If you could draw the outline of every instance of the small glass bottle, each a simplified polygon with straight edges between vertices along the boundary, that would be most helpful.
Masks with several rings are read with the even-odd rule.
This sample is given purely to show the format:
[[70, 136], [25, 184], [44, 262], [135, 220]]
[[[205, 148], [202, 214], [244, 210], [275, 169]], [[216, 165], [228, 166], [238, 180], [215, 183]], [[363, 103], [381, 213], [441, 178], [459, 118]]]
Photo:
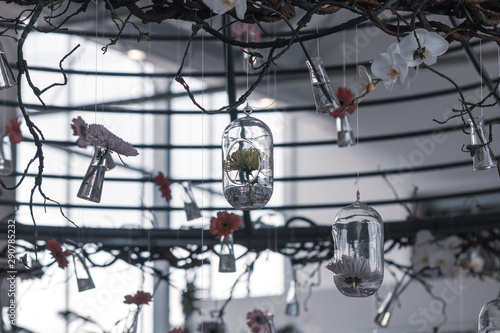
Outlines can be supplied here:
[[12, 159], [12, 144], [9, 139], [7, 135], [3, 135], [1, 138], [0, 147], [0, 175], [4, 176], [8, 176], [12, 174], [14, 170], [14, 167]]
[[105, 173], [109, 168], [107, 164], [110, 159], [108, 158], [109, 150], [100, 147], [96, 147], [94, 153], [93, 157], [90, 164], [79, 190], [77, 196], [79, 198], [97, 203], [99, 203], [101, 198], [104, 179]]
[[95, 286], [89, 270], [85, 262], [85, 258], [82, 253], [81, 249], [76, 249], [73, 255], [73, 259], [75, 274], [77, 281], [78, 291], [81, 292], [95, 288]]
[[475, 128], [473, 124], [472, 119], [468, 119], [470, 127], [471, 143], [471, 153], [473, 161], [473, 169], [476, 171], [481, 170], [485, 170], [490, 169], [496, 167], [496, 163], [494, 155], [491, 149], [488, 144], [484, 145], [487, 141], [484, 129], [484, 123], [482, 117], [478, 116], [473, 118], [476, 125]]
[[383, 221], [379, 213], [369, 206], [359, 202], [359, 196], [358, 201], [340, 210], [336, 216], [332, 228], [334, 251], [333, 261], [326, 266], [334, 273], [334, 281], [337, 288], [344, 296], [357, 297], [366, 297], [374, 294], [379, 288], [383, 279], [384, 264], [383, 257]]
[[184, 208], [186, 215], [187, 221], [190, 221], [201, 217], [201, 212], [196, 203], [194, 195], [192, 191], [191, 184], [188, 180], [187, 182], [183, 182], [182, 185], [184, 189]]
[[297, 292], [297, 282], [295, 278], [290, 281], [290, 282], [288, 291], [286, 299], [286, 305], [285, 314], [288, 316], [295, 317], [299, 316], [300, 312], [300, 307]]
[[486, 303], [482, 308], [479, 314], [478, 321], [478, 333], [495, 333], [500, 332], [500, 296]]
[[349, 121], [347, 113], [343, 118], [338, 117], [336, 118], [337, 136], [337, 143], [338, 147], [345, 147], [352, 146], [356, 144], [356, 139]]
[[316, 108], [317, 113], [322, 114], [326, 114], [333, 111], [341, 106], [341, 105], [332, 87], [329, 79], [325, 69], [322, 62], [321, 58], [317, 57], [312, 59], [312, 64], [309, 60], [306, 63], [310, 71], [311, 80]]
[[1, 43], [0, 44], [0, 90], [12, 87], [16, 85], [15, 77], [14, 76], [6, 56], [5, 52]]
[[220, 240], [220, 244], [221, 246], [219, 256], [219, 267], [218, 272], [236, 272], [235, 260], [234, 251], [234, 246], [233, 235], [231, 234], [227, 236], [222, 236]]
[[230, 205], [237, 209], [248, 210], [261, 208], [265, 206], [272, 196], [274, 179], [273, 176], [273, 139], [272, 134], [268, 126], [260, 120], [249, 116], [250, 111], [245, 110], [246, 116], [235, 120], [228, 125], [223, 133], [222, 142], [222, 152], [223, 192], [226, 199]]

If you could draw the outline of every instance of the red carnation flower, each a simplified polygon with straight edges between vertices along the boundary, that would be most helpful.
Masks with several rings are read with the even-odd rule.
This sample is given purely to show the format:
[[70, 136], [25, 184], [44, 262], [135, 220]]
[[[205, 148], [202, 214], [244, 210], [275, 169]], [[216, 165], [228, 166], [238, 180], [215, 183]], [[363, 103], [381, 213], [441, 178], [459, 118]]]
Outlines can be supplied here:
[[66, 268], [70, 262], [65, 258], [71, 254], [69, 251], [62, 251], [62, 249], [61, 244], [54, 239], [50, 239], [52, 240], [47, 241], [45, 246], [45, 250], [46, 249], [50, 251], [53, 258], [57, 261], [60, 268]]
[[230, 235], [235, 231], [239, 229], [241, 223], [241, 219], [238, 215], [224, 211], [217, 212], [217, 217], [213, 217], [211, 220], [210, 231], [213, 235], [216, 235], [219, 239], [223, 236], [226, 237]]
[[17, 117], [10, 120], [11, 126], [6, 126], [6, 133], [8, 134], [9, 138], [12, 143], [16, 144], [20, 143], [23, 139], [20, 128], [21, 124], [20, 120]]
[[[330, 112], [330, 115], [336, 118], [336, 117], [340, 117], [342, 120], [345, 116], [347, 112], [348, 113], [351, 114], [355, 112], [357, 108], [357, 104], [351, 105], [350, 104], [352, 103], [356, 96], [355, 95], [350, 89], [343, 87], [338, 87], [336, 94], [340, 103], [340, 107]], [[344, 110], [345, 105], [350, 105], [349, 107], [348, 107]], [[339, 115], [342, 110], [342, 114], [339, 116]]]
[[155, 184], [158, 185], [163, 197], [166, 198], [166, 202], [170, 202], [172, 198], [171, 194], [170, 185], [171, 183], [168, 177], [165, 177], [163, 173], [159, 171], [159, 173], [155, 178]]
[[137, 291], [136, 295], [133, 296], [129, 295], [125, 296], [125, 300], [124, 303], [127, 304], [135, 304], [139, 306], [139, 305], [148, 304], [151, 300], [152, 302], [152, 295], [149, 293], [141, 291]]

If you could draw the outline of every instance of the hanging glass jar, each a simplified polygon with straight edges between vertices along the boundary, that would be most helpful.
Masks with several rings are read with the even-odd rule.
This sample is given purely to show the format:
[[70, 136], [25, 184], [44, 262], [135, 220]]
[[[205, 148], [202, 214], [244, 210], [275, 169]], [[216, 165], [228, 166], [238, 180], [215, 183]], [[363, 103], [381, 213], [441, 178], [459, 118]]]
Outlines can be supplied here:
[[259, 209], [266, 205], [272, 196], [273, 188], [273, 138], [269, 127], [261, 121], [250, 116], [251, 108], [245, 107], [246, 116], [235, 120], [228, 125], [223, 133], [222, 144], [223, 193], [229, 204], [235, 208], [244, 210]]
[[16, 82], [12, 71], [7, 59], [5, 52], [1, 43], [0, 44], [0, 90], [12, 87], [16, 85]]
[[500, 332], [500, 296], [490, 301], [483, 306], [479, 314], [478, 321], [478, 333], [493, 333]]
[[100, 202], [102, 191], [105, 173], [105, 172], [111, 168], [108, 164], [110, 160], [109, 155], [110, 154], [109, 150], [104, 148], [96, 147], [94, 153], [93, 157], [91, 161], [88, 169], [80, 187], [77, 196], [82, 199], [98, 203]]
[[341, 209], [336, 216], [332, 228], [334, 252], [333, 260], [325, 267], [334, 272], [333, 276], [336, 287], [344, 296], [357, 297], [366, 297], [374, 294], [379, 288], [382, 282], [384, 266], [383, 255], [383, 221], [379, 213], [366, 204], [360, 203], [358, 194], [358, 200], [354, 203]]
[[484, 123], [482, 117], [478, 116], [479, 117], [474, 117], [475, 127], [472, 121], [472, 119], [468, 119], [470, 127], [471, 143], [470, 148], [470, 152], [472, 156], [473, 162], [473, 169], [477, 171], [490, 169], [496, 167], [496, 163], [494, 155], [491, 149], [487, 143], [486, 137], [484, 129]]
[[338, 147], [345, 147], [352, 146], [356, 144], [356, 140], [351, 126], [349, 120], [347, 113], [344, 117], [336, 117], [337, 137], [337, 143]]
[[306, 63], [310, 71], [310, 74], [313, 92], [316, 108], [317, 113], [322, 114], [326, 114], [333, 111], [341, 106], [341, 105], [332, 87], [321, 58], [317, 57], [312, 59], [312, 64], [309, 60]]
[[234, 251], [234, 247], [233, 234], [229, 234], [228, 236], [221, 236], [220, 241], [221, 246], [219, 256], [219, 267], [218, 272], [236, 272], [235, 260]]
[[12, 159], [12, 144], [10, 140], [9, 139], [8, 135], [4, 135], [1, 137], [0, 148], [0, 175], [5, 176], [11, 175], [14, 171], [14, 167]]

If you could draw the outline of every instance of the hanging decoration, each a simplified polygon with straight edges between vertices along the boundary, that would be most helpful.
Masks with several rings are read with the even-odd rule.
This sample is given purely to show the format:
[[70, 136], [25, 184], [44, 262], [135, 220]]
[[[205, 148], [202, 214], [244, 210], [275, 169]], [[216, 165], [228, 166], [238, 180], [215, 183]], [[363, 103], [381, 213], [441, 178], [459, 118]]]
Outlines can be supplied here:
[[478, 333], [491, 333], [500, 332], [500, 294], [498, 297], [490, 301], [483, 306], [479, 314], [478, 321]]
[[187, 181], [182, 183], [182, 184], [184, 191], [184, 210], [186, 214], [187, 221], [190, 221], [201, 217], [201, 212], [197, 204], [196, 203], [194, 195], [192, 191], [191, 182]]
[[473, 169], [477, 171], [490, 169], [496, 167], [497, 163], [494, 156], [493, 152], [490, 147], [485, 134], [484, 127], [484, 123], [482, 117], [478, 116], [473, 118], [468, 119], [470, 127], [471, 144], [467, 146], [467, 150], [469, 151], [473, 161]]
[[356, 143], [356, 139], [352, 128], [350, 124], [348, 114], [344, 117], [340, 117], [336, 118], [337, 138], [337, 146], [342, 148], [343, 147], [354, 146]]
[[77, 281], [78, 291], [81, 292], [95, 288], [95, 286], [88, 267], [85, 261], [85, 258], [81, 249], [76, 249], [73, 253], [73, 259], [75, 274]]
[[16, 85], [16, 81], [11, 68], [7, 59], [5, 52], [1, 43], [0, 44], [0, 90], [1, 90], [12, 87]]
[[247, 312], [247, 325], [250, 329], [252, 333], [275, 333], [276, 331], [274, 325], [273, 318], [274, 316], [266, 311], [266, 313], [258, 309], [255, 309], [251, 312]]
[[77, 197], [86, 200], [97, 203], [99, 203], [101, 199], [102, 192], [105, 174], [108, 168], [107, 164], [108, 156], [110, 153], [108, 149], [103, 149], [99, 147], [96, 147], [91, 161], [81, 185], [77, 194]]
[[155, 178], [155, 185], [159, 186], [159, 189], [162, 194], [162, 198], [163, 196], [167, 202], [170, 202], [172, 199], [170, 186], [171, 184], [169, 177], [164, 175], [162, 172], [159, 172], [157, 176]]
[[152, 296], [149, 292], [137, 291], [135, 295], [126, 295], [123, 303], [128, 304], [132, 304], [136, 305], [135, 310], [130, 312], [128, 318], [127, 316], [127, 321], [124, 333], [136, 333], [137, 331], [139, 316], [143, 305], [149, 305], [149, 302], [153, 302]]
[[23, 141], [23, 138], [20, 127], [22, 122], [16, 117], [10, 120], [10, 127], [8, 124], [5, 129], [5, 135], [1, 135], [0, 150], [0, 175], [6, 176], [10, 175], [14, 172], [13, 149], [12, 145], [16, 145], [22, 141]]
[[338, 147], [345, 147], [352, 146], [356, 144], [356, 139], [353, 131], [350, 124], [349, 118], [349, 114], [354, 113], [357, 109], [357, 103], [355, 103], [355, 95], [352, 90], [344, 87], [338, 87], [336, 94], [340, 103], [340, 107], [330, 112], [330, 116], [336, 118], [337, 138], [337, 143]]
[[58, 264], [59, 267], [64, 269], [68, 266], [69, 262], [66, 257], [70, 256], [72, 254], [68, 251], [63, 251], [60, 243], [54, 239], [53, 239], [46, 241], [45, 249], [51, 252], [52, 257], [53, 257]]
[[286, 315], [291, 317], [295, 317], [299, 316], [300, 312], [300, 306], [298, 296], [298, 288], [295, 270], [294, 271], [293, 278], [290, 280], [289, 287], [286, 299], [286, 306], [285, 313]]
[[322, 59], [319, 56], [306, 62], [309, 69], [316, 109], [317, 113], [322, 114], [333, 112], [341, 106], [341, 105], [333, 89], [329, 78], [323, 65]]
[[136, 149], [130, 144], [115, 135], [102, 125], [98, 124], [87, 125], [80, 116], [74, 119], [71, 126], [73, 130], [73, 135], [79, 136], [77, 143], [78, 147], [85, 148], [90, 145], [94, 146], [94, 153], [86, 174], [83, 180], [77, 195], [79, 198], [97, 203], [100, 203], [105, 173], [116, 166], [110, 155], [112, 151], [120, 155], [129, 156], [135, 156], [139, 155]]
[[248, 105], [244, 110], [246, 116], [235, 120], [228, 125], [224, 131], [222, 138], [222, 150], [223, 192], [226, 199], [230, 205], [237, 209], [248, 210], [263, 208], [272, 196], [274, 179], [273, 174], [273, 138], [269, 127], [261, 121], [250, 116], [252, 110]]
[[366, 297], [374, 294], [379, 288], [382, 282], [384, 266], [383, 255], [383, 220], [376, 210], [365, 204], [359, 202], [359, 191], [358, 200], [354, 203], [341, 209], [336, 216], [332, 228], [334, 251], [333, 260], [327, 264], [326, 268], [332, 271], [335, 284], [338, 290], [347, 297]]
[[23, 139], [23, 138], [20, 127], [21, 125], [21, 121], [16, 117], [10, 120], [10, 122], [11, 126], [7, 125], [6, 128], [6, 133], [9, 137], [10, 141], [14, 144], [17, 144], [24, 140]]
[[0, 175], [7, 176], [11, 175], [14, 171], [14, 164], [12, 158], [12, 141], [8, 139], [8, 135], [4, 135], [1, 137], [0, 148]]
[[232, 213], [228, 213], [224, 211], [217, 212], [217, 217], [213, 217], [210, 222], [210, 232], [219, 238], [220, 242], [219, 261], [219, 272], [236, 272], [234, 249], [233, 232], [239, 229], [241, 222], [241, 218], [237, 215]]

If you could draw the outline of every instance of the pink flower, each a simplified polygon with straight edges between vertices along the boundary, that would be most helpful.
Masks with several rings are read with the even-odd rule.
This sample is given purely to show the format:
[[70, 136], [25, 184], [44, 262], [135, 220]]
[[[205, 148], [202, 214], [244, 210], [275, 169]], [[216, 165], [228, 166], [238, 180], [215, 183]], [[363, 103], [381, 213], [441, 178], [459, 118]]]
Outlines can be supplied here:
[[218, 236], [219, 240], [222, 236], [226, 237], [230, 235], [235, 231], [239, 229], [241, 223], [241, 219], [238, 215], [224, 211], [217, 212], [217, 217], [214, 217], [211, 219], [210, 232], [214, 235]]
[[165, 198], [167, 202], [170, 202], [172, 198], [171, 193], [170, 187], [171, 183], [168, 177], [165, 177], [163, 173], [159, 172], [157, 176], [155, 178], [155, 184], [158, 185], [163, 197]]
[[135, 156], [139, 155], [138, 151], [130, 144], [115, 135], [107, 129], [102, 125], [96, 124], [92, 124], [88, 126], [86, 138], [92, 145], [108, 149], [117, 153], [121, 155], [128, 156]]
[[20, 120], [17, 117], [10, 120], [11, 126], [6, 126], [6, 132], [8, 135], [10, 140], [13, 144], [17, 144], [21, 142], [23, 139], [20, 128], [21, 124]]
[[262, 312], [261, 310], [256, 309], [252, 312], [247, 312], [247, 324], [253, 333], [272, 333], [271, 327], [272, 323], [272, 316], [267, 313]]
[[261, 38], [261, 33], [259, 29], [252, 25], [242, 23], [238, 23], [233, 26], [232, 33], [232, 37], [236, 40], [242, 42], [249, 42], [247, 43], [254, 42], [260, 42]]
[[182, 328], [176, 328], [172, 330], [167, 333], [183, 333], [183, 332]]
[[62, 251], [62, 249], [61, 244], [54, 239], [50, 239], [52, 240], [47, 241], [45, 247], [45, 249], [51, 251], [51, 254], [53, 258], [57, 261], [60, 268], [66, 268], [70, 262], [65, 258], [71, 254], [69, 251]]
[[141, 291], [137, 291], [136, 295], [133, 296], [129, 295], [125, 296], [125, 300], [124, 303], [127, 304], [135, 304], [139, 306], [139, 305], [148, 304], [151, 300], [152, 302], [152, 295], [149, 293]]
[[80, 136], [79, 137], [76, 143], [77, 143], [78, 147], [82, 148], [86, 148], [90, 143], [86, 138], [88, 126], [83, 119], [79, 116], [78, 118], [74, 118], [71, 127], [73, 130], [73, 135], [78, 136]]
[[[343, 119], [347, 113], [351, 114], [355, 112], [357, 108], [357, 104], [351, 105], [350, 104], [352, 103], [356, 96], [355, 95], [350, 89], [343, 87], [338, 87], [336, 94], [338, 98], [340, 103], [340, 107], [334, 111], [330, 112], [330, 115], [336, 118], [337, 117]], [[348, 105], [350, 105], [350, 106], [346, 108], [344, 107]], [[339, 116], [340, 111], [343, 113]]]

